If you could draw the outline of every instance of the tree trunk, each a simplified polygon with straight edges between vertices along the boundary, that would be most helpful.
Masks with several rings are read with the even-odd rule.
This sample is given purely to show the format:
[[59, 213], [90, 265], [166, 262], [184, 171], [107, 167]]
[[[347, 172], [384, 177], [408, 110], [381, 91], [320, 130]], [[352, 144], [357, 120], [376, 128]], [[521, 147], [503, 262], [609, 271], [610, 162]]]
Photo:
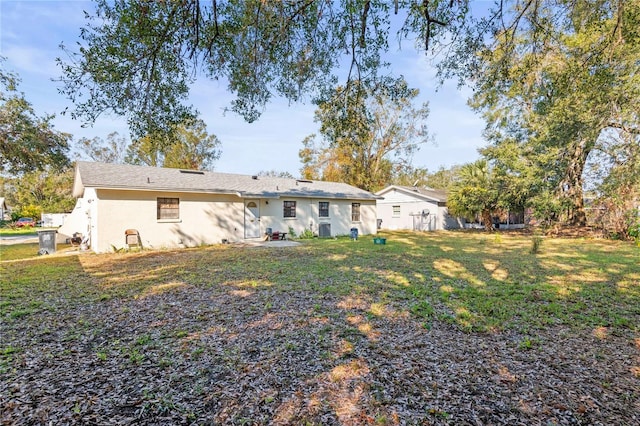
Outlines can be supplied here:
[[490, 210], [483, 210], [481, 214], [482, 220], [486, 231], [494, 231], [493, 222], [491, 212]]
[[569, 225], [584, 226], [587, 224], [584, 208], [583, 189], [583, 172], [587, 157], [594, 143], [582, 138], [572, 149], [569, 149], [565, 178], [561, 181], [560, 186], [561, 196], [568, 200], [569, 206], [567, 221]]
[[587, 224], [586, 214], [584, 208], [584, 203], [583, 196], [581, 188], [579, 198], [578, 196], [572, 201], [574, 202], [573, 207], [568, 218], [569, 224], [579, 226], [586, 226]]

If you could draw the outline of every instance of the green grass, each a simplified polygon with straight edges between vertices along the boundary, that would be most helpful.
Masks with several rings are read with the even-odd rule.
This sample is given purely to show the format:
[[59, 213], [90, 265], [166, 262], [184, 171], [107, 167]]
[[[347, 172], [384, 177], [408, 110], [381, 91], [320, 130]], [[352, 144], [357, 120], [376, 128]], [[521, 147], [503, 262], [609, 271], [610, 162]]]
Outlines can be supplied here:
[[0, 245], [0, 261], [4, 261], [21, 259], [25, 259], [37, 256], [38, 248], [39, 250], [38, 244], [29, 243], [25, 244]]
[[[23, 244], [0, 245], [0, 261], [9, 261], [20, 260], [39, 257], [38, 253], [39, 249], [39, 243], [21, 243]], [[57, 251], [60, 252], [64, 251], [70, 248], [71, 246], [67, 244], [57, 244]]]
[[[220, 246], [177, 251], [39, 258], [1, 264], [0, 288], [4, 316], [10, 321], [20, 321], [37, 311], [46, 310], [50, 300], [67, 300], [55, 309], [70, 309], [76, 304], [96, 304], [116, 298], [131, 299], [169, 292], [185, 285], [205, 288], [211, 286], [269, 294], [269, 301], [252, 309], [267, 311], [282, 303], [277, 299], [299, 291], [318, 301], [318, 315], [329, 315], [321, 302], [325, 296], [358, 299], [371, 317], [381, 315], [379, 306], [407, 312], [421, 322], [443, 321], [469, 331], [515, 329], [523, 332], [559, 324], [574, 327], [607, 327], [638, 330], [640, 315], [640, 286], [639, 249], [632, 244], [616, 241], [581, 239], [544, 239], [537, 253], [531, 254], [531, 237], [505, 234], [497, 238], [492, 234], [461, 232], [417, 234], [397, 232], [380, 234], [388, 239], [386, 245], [376, 245], [366, 236], [355, 242], [347, 238], [307, 241], [303, 247], [292, 249], [240, 249]], [[23, 245], [2, 247], [2, 260], [17, 259], [27, 252], [33, 257], [33, 249]]]
[[[170, 416], [170, 423], [227, 424], [254, 423], [321, 424], [321, 418], [340, 420], [338, 415], [355, 408], [367, 415], [365, 424], [398, 424], [396, 412], [415, 413], [405, 423], [418, 424], [422, 417], [434, 423], [468, 423], [468, 401], [477, 397], [501, 403], [522, 423], [553, 424], [557, 412], [531, 414], [518, 411], [523, 396], [541, 407], [552, 407], [560, 399], [575, 411], [594, 388], [604, 402], [582, 420], [609, 425], [611, 413], [624, 412], [616, 424], [634, 423], [638, 369], [635, 362], [640, 318], [640, 250], [631, 243], [604, 240], [543, 238], [533, 254], [531, 236], [474, 232], [419, 233], [385, 232], [386, 245], [375, 245], [370, 237], [308, 240], [297, 248], [248, 248], [231, 245], [131, 253], [59, 255], [19, 258], [20, 247], [1, 248], [16, 254], [14, 260], [0, 261], [0, 375], [12, 401], [8, 421], [18, 421], [34, 406], [51, 411], [54, 420], [107, 422], [121, 407], [86, 405], [75, 391], [89, 385], [96, 400], [110, 400], [113, 386], [119, 384], [121, 400], [136, 401], [139, 421]], [[52, 400], [49, 392], [67, 382], [64, 400]], [[579, 379], [559, 385], [558, 378], [575, 373]], [[351, 418], [345, 418], [342, 424], [361, 424]], [[300, 417], [276, 417], [296, 411]]]
[[8, 236], [29, 235], [37, 235], [37, 231], [48, 229], [46, 228], [23, 227], [21, 228], [0, 228], [0, 236]]

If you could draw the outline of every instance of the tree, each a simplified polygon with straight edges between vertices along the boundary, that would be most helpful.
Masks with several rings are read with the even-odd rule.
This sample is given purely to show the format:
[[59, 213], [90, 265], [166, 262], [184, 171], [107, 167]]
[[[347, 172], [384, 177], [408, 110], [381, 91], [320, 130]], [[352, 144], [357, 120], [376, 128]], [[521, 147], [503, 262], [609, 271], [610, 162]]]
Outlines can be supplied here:
[[213, 170], [215, 161], [220, 157], [221, 153], [219, 149], [220, 142], [215, 135], [209, 135], [206, 129], [206, 124], [201, 120], [189, 120], [167, 134], [148, 135], [133, 142], [127, 152], [126, 161], [130, 163], [175, 168], [206, 170]]
[[600, 141], [590, 160], [590, 170], [593, 180], [591, 192], [593, 196], [591, 200], [593, 221], [601, 226], [606, 231], [621, 238], [628, 238], [632, 229], [640, 229], [640, 218], [638, 210], [638, 204], [640, 200], [640, 136], [619, 130], [609, 132]]
[[347, 91], [345, 87], [339, 86], [331, 98], [320, 104], [315, 114], [315, 120], [320, 123], [320, 141], [316, 140], [315, 135], [308, 136], [303, 142], [304, 147], [299, 154], [303, 164], [302, 176], [306, 178], [345, 182], [363, 189], [375, 191], [382, 188], [392, 180], [393, 175], [410, 164], [412, 154], [429, 139], [425, 122], [428, 115], [428, 108], [425, 103], [420, 108], [413, 107], [413, 101], [418, 95], [418, 90], [408, 88], [404, 79], [399, 79], [386, 84], [380, 84], [373, 87], [360, 86], [358, 91]]
[[221, 152], [218, 148], [221, 143], [215, 135], [207, 133], [206, 124], [201, 120], [192, 120], [179, 127], [175, 133], [176, 140], [165, 149], [164, 158], [164, 167], [210, 170], [213, 170], [215, 162], [220, 157]]
[[[0, 172], [7, 172], [15, 174], [38, 170], [42, 170], [48, 166], [64, 167], [70, 162], [66, 156], [71, 135], [55, 131], [51, 123], [53, 116], [38, 117], [30, 104], [24, 97], [23, 93], [18, 92], [17, 87], [19, 80], [15, 74], [0, 68]], [[0, 65], [4, 63], [4, 58], [0, 57]]]
[[[503, 24], [508, 28], [518, 27], [522, 13], [551, 6], [562, 9], [573, 9], [576, 2], [559, 2], [555, 0], [525, 0], [499, 1], [479, 20], [472, 15], [470, 4], [486, 9], [485, 3], [466, 0], [395, 1], [363, 0], [266, 1], [259, 0], [199, 1], [98, 0], [94, 15], [87, 14], [87, 24], [81, 31], [77, 52], [63, 46], [69, 57], [58, 61], [63, 71], [63, 91], [77, 106], [72, 115], [90, 122], [107, 110], [126, 116], [134, 135], [138, 137], [169, 129], [196, 114], [186, 102], [190, 84], [198, 77], [227, 81], [229, 90], [237, 96], [230, 107], [250, 121], [256, 120], [271, 97], [277, 94], [295, 102], [306, 97], [326, 97], [338, 83], [337, 70], [345, 65], [343, 86], [349, 91], [352, 82], [362, 82], [370, 86], [378, 80], [388, 64], [382, 58], [396, 46], [390, 40], [408, 40], [421, 51], [448, 48], [441, 75], [445, 77], [465, 72], [465, 64], [473, 62], [483, 40], [490, 39]], [[548, 17], [541, 15], [538, 24], [541, 28]], [[399, 21], [400, 27], [395, 35], [390, 33]]]
[[409, 167], [400, 171], [398, 175], [394, 177], [392, 183], [397, 185], [410, 186], [427, 187], [435, 189], [447, 191], [459, 180], [461, 165], [455, 165], [447, 169], [442, 167], [435, 172], [431, 173], [425, 168], [417, 168]]
[[462, 166], [458, 165], [453, 165], [449, 169], [442, 167], [435, 172], [428, 174], [425, 180], [425, 185], [434, 188], [444, 190], [448, 190], [458, 181], [460, 173]]
[[171, 142], [171, 138], [165, 134], [156, 134], [154, 135], [147, 135], [132, 141], [127, 150], [125, 158], [125, 163], [155, 167], [160, 167], [163, 165], [164, 157], [163, 151], [165, 146]]
[[107, 137], [106, 141], [99, 137], [94, 137], [93, 139], [83, 138], [78, 141], [77, 145], [79, 150], [87, 157], [91, 160], [97, 162], [121, 164], [125, 162], [125, 157], [129, 142], [125, 137], [121, 137], [117, 132], [111, 132]]
[[250, 121], [257, 119], [266, 103], [275, 93], [295, 101], [309, 92], [332, 86], [335, 79], [331, 74], [346, 50], [351, 57], [350, 74], [360, 79], [372, 78], [381, 63], [379, 52], [386, 49], [389, 19], [387, 3], [358, 0], [350, 0], [338, 5], [331, 1], [269, 2], [258, 0], [220, 2], [182, 1], [178, 2], [118, 1], [98, 0], [95, 16], [87, 16], [88, 24], [81, 32], [82, 43], [76, 53], [63, 47], [69, 54], [68, 60], [58, 60], [64, 72], [62, 92], [70, 97], [76, 105], [73, 116], [91, 122], [107, 109], [126, 117], [135, 136], [170, 131], [174, 126], [196, 115], [191, 107], [183, 104], [188, 96], [189, 86], [199, 73], [213, 79], [226, 78], [230, 91], [238, 95], [231, 108]]
[[259, 176], [284, 178], [295, 179], [295, 177], [291, 174], [292, 173], [273, 170], [268, 170], [270, 171], [261, 171], [256, 174]]
[[[527, 47], [533, 53], [540, 44], [555, 36], [554, 28], [570, 23], [575, 17], [588, 11], [596, 18], [620, 9], [630, 1], [610, 0], [534, 0], [495, 0], [494, 4], [464, 0], [398, 0], [393, 3], [379, 0], [331, 0], [267, 2], [261, 0], [199, 1], [98, 0], [94, 15], [87, 14], [87, 24], [81, 31], [77, 52], [63, 46], [69, 57], [58, 61], [63, 71], [62, 90], [76, 105], [73, 116], [90, 122], [107, 110], [126, 116], [134, 135], [138, 137], [170, 129], [196, 113], [185, 103], [191, 83], [199, 76], [227, 81], [229, 90], [237, 95], [231, 107], [250, 121], [256, 120], [271, 97], [277, 94], [295, 102], [307, 96], [327, 95], [337, 83], [336, 69], [346, 64], [344, 87], [350, 88], [353, 81], [374, 83], [388, 64], [382, 58], [390, 49], [389, 39], [408, 40], [421, 51], [436, 50], [445, 58], [439, 64], [441, 79], [457, 76], [465, 80], [480, 70], [486, 46], [490, 52], [501, 34], [507, 34], [503, 60], [507, 65], [523, 31], [532, 30]], [[391, 15], [402, 24], [395, 35], [391, 35]], [[632, 28], [624, 14], [620, 27]], [[611, 45], [615, 38], [605, 37], [603, 46]]]
[[532, 2], [533, 6], [521, 10], [516, 26], [495, 27], [496, 37], [480, 49], [480, 54], [464, 67], [468, 76], [474, 79], [477, 90], [471, 105], [484, 113], [488, 124], [486, 135], [496, 149], [485, 150], [490, 160], [500, 162], [503, 157], [513, 156], [514, 152], [522, 157], [513, 175], [527, 175], [533, 179], [532, 187], [548, 205], [548, 193], [559, 199], [557, 204], [566, 212], [565, 218], [570, 224], [582, 225], [586, 223], [583, 200], [584, 168], [591, 152], [598, 148], [603, 133], [612, 128], [635, 132], [640, 129], [637, 112], [640, 107], [640, 76], [637, 65], [640, 60], [640, 0], [626, 2], [577, 0], [571, 3], [571, 8], [562, 2], [555, 8], [545, 7], [546, 2]]
[[398, 171], [396, 175], [392, 177], [391, 181], [389, 183], [391, 184], [403, 186], [421, 187], [430, 186], [426, 184], [426, 182], [429, 176], [429, 171], [425, 168], [408, 166]]
[[74, 209], [75, 199], [72, 194], [74, 174], [73, 168], [69, 167], [62, 170], [50, 166], [44, 169], [25, 173], [18, 177], [7, 178], [4, 185], [5, 195], [9, 204], [23, 216], [39, 217], [41, 212], [68, 212]]
[[502, 216], [510, 210], [516, 208], [522, 208], [522, 204], [518, 205], [519, 201], [516, 193], [507, 184], [512, 181], [512, 177], [506, 175], [504, 171], [492, 166], [486, 159], [481, 159], [473, 163], [462, 165], [459, 170], [459, 178], [450, 188], [447, 201], [448, 212], [452, 215], [473, 219], [480, 217], [486, 230], [493, 231], [493, 217]]

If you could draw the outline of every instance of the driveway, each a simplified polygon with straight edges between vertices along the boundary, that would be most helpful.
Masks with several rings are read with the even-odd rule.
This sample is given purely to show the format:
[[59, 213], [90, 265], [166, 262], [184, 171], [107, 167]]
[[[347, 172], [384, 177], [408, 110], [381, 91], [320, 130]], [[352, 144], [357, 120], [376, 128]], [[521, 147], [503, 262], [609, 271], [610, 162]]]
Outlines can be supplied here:
[[28, 234], [26, 235], [12, 235], [8, 236], [6, 235], [0, 236], [0, 245], [24, 244], [25, 243], [38, 243], [38, 238], [37, 234]]

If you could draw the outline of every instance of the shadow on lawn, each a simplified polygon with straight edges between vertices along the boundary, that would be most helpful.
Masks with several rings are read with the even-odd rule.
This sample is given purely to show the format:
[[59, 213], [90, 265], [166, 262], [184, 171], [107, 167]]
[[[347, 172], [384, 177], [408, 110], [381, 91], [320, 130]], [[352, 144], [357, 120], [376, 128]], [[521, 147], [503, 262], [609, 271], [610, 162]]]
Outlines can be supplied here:
[[427, 320], [442, 320], [470, 330], [541, 327], [551, 324], [594, 327], [599, 326], [634, 327], [639, 313], [640, 288], [637, 267], [638, 256], [633, 247], [608, 241], [552, 240], [544, 242], [542, 252], [536, 255], [529, 253], [531, 241], [526, 238], [503, 237], [498, 234], [463, 233], [436, 233], [432, 234], [389, 233], [386, 246], [375, 246], [365, 237], [356, 242], [337, 240], [318, 241], [298, 249], [247, 250], [224, 246], [195, 250], [163, 252], [145, 252], [127, 256], [115, 255], [83, 258], [83, 269], [94, 284], [97, 278], [100, 284], [92, 291], [101, 291], [104, 299], [115, 297], [132, 298], [157, 294], [186, 286], [222, 287], [229, 290], [273, 288], [276, 293], [299, 291], [341, 296], [356, 295], [365, 299], [369, 304], [386, 305], [399, 304]]
[[[20, 401], [32, 401], [44, 411], [28, 411], [31, 421], [39, 415], [53, 421], [127, 421], [208, 422], [231, 424], [289, 424], [309, 422], [337, 424], [470, 422], [505, 423], [510, 417], [535, 423], [563, 419], [554, 405], [559, 394], [570, 419], [589, 422], [588, 391], [557, 385], [564, 372], [545, 362], [548, 358], [563, 355], [568, 377], [578, 376], [591, 389], [603, 380], [597, 371], [614, 360], [593, 342], [606, 341], [612, 329], [637, 331], [639, 308], [637, 253], [620, 243], [591, 241], [546, 240], [539, 255], [529, 255], [530, 240], [493, 234], [443, 232], [430, 234], [388, 233], [386, 246], [376, 246], [366, 236], [355, 242], [346, 239], [313, 241], [296, 248], [256, 249], [221, 246], [196, 249], [44, 259], [2, 265], [2, 292], [8, 296], [5, 348], [16, 349], [4, 361], [3, 379], [18, 383], [9, 415], [21, 416]], [[555, 342], [540, 343], [541, 361], [521, 350], [536, 344], [535, 333], [552, 324], [578, 329], [588, 327], [599, 333], [582, 351], [555, 352]], [[638, 383], [629, 368], [640, 368], [638, 359], [630, 359], [606, 380], [617, 381], [607, 398], [621, 402], [625, 391], [631, 412], [639, 397], [626, 391]], [[621, 407], [598, 407], [605, 419]], [[16, 316], [10, 312], [31, 307], [31, 311]], [[474, 403], [476, 415], [467, 408]]]

